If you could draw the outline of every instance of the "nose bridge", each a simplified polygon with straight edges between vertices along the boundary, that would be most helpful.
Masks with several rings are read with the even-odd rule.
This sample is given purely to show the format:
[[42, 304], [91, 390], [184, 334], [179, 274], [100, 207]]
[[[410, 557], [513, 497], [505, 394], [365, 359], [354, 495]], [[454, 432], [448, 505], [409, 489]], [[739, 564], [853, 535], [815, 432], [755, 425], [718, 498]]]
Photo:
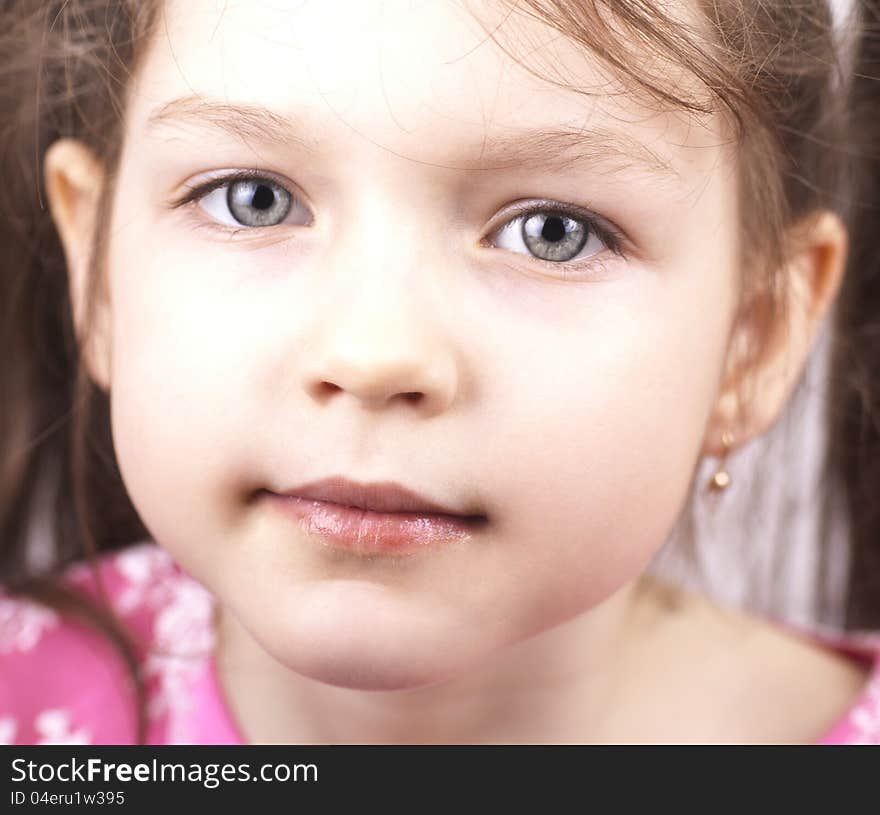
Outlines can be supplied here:
[[434, 299], [437, 293], [431, 258], [442, 258], [443, 252], [426, 244], [426, 234], [413, 207], [407, 208], [406, 199], [379, 182], [362, 180], [359, 197], [350, 200], [336, 238], [329, 238], [320, 274], [330, 284], [330, 294], [322, 313], [308, 384], [314, 395], [345, 391], [370, 407], [378, 407], [397, 397], [437, 408], [453, 399], [457, 375], [451, 337], [445, 335], [434, 315], [440, 304]]
[[339, 229], [341, 239], [336, 243], [337, 257], [333, 259], [337, 270], [349, 278], [353, 289], [366, 299], [382, 293], [387, 297], [394, 294], [413, 294], [420, 283], [426, 283], [424, 276], [413, 275], [413, 270], [421, 261], [427, 250], [426, 241], [432, 236], [422, 227], [418, 201], [387, 179], [371, 175], [362, 178], [362, 183], [346, 208], [344, 225]]
[[345, 205], [332, 237], [328, 237], [326, 259], [328, 276], [332, 279], [335, 299], [350, 320], [385, 325], [389, 339], [394, 330], [413, 331], [415, 312], [425, 315], [431, 298], [427, 291], [435, 285], [432, 276], [438, 272], [429, 268], [443, 252], [442, 239], [435, 230], [426, 229], [421, 220], [433, 216], [420, 214], [419, 203], [398, 186], [393, 186], [388, 177], [380, 178], [378, 172], [364, 177]]

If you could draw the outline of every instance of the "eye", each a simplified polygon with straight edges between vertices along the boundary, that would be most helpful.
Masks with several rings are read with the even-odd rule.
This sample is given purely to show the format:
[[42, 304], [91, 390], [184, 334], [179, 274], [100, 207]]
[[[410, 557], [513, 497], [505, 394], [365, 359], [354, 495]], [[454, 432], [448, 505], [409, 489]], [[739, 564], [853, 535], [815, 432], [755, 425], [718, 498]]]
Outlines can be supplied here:
[[232, 225], [236, 224], [249, 227], [273, 226], [282, 223], [291, 209], [292, 196], [280, 186], [268, 180], [255, 178], [234, 180], [214, 190], [200, 200], [200, 206], [210, 215], [220, 222]]
[[493, 245], [522, 254], [529, 254], [542, 261], [564, 265], [576, 260], [592, 257], [607, 249], [621, 255], [621, 241], [610, 228], [602, 225], [597, 218], [562, 205], [548, 203], [539, 207], [532, 206], [522, 212], [493, 233]]
[[175, 206], [179, 206], [195, 201], [203, 211], [218, 223], [232, 227], [260, 228], [280, 225], [294, 216], [297, 223], [309, 223], [310, 217], [303, 205], [283, 186], [268, 178], [249, 173], [217, 178], [192, 188]]

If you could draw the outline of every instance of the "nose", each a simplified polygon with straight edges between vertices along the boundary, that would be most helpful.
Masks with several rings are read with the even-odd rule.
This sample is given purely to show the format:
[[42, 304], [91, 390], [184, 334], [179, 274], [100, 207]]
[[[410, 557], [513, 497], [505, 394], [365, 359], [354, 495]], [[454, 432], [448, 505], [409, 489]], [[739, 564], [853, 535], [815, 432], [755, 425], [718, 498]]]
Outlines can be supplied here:
[[[411, 255], [408, 264], [410, 274], [399, 274], [386, 263], [383, 271], [377, 271], [377, 264], [366, 262], [361, 251], [357, 270], [345, 272], [341, 295], [332, 297], [309, 345], [312, 350], [307, 359], [305, 387], [313, 399], [324, 402], [347, 394], [368, 410], [381, 410], [394, 403], [411, 405], [428, 415], [444, 411], [456, 398], [459, 374], [453, 339], [433, 320], [429, 319], [423, 297], [431, 287], [430, 283], [413, 282]], [[440, 309], [439, 303], [433, 302], [429, 309]]]
[[439, 413], [453, 401], [453, 377], [440, 360], [420, 354], [418, 349], [406, 344], [357, 342], [350, 338], [345, 342], [335, 341], [323, 356], [320, 364], [314, 370], [309, 387], [310, 394], [319, 401], [326, 401], [339, 393], [349, 394], [369, 410], [381, 409], [393, 401], [415, 405], [424, 413]]

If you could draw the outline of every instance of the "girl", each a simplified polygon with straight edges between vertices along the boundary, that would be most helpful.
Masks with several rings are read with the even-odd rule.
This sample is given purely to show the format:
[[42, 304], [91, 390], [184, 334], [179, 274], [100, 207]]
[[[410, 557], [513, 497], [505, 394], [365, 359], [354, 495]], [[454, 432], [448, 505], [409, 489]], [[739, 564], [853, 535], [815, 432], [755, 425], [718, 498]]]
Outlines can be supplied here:
[[[827, 2], [534, 0], [457, 3], [70, 0], [40, 4], [7, 0], [2, 8], [3, 209], [3, 418], [0, 734], [9, 742], [485, 743], [870, 741], [880, 739], [880, 670], [871, 638], [809, 636], [650, 578], [647, 567], [689, 509], [708, 498], [723, 500], [730, 456], [769, 430], [785, 410], [824, 322], [835, 315], [835, 384], [827, 497], [845, 488], [851, 525], [849, 628], [876, 623], [877, 512], [874, 335], [868, 331], [877, 259], [868, 242], [877, 199], [877, 6], [864, 2], [836, 20]], [[50, 548], [38, 548], [31, 518], [42, 500], [54, 520]], [[697, 477], [703, 459], [716, 467], [709, 488]]]

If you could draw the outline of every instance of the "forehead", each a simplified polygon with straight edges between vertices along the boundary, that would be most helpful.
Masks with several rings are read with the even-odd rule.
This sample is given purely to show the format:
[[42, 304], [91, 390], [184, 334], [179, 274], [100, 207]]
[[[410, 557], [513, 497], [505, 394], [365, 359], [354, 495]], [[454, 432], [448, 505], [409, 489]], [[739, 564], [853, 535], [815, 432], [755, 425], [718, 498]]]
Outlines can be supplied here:
[[165, 122], [194, 112], [194, 99], [210, 102], [215, 126], [223, 125], [221, 104], [273, 111], [316, 149], [344, 149], [357, 139], [412, 160], [447, 166], [499, 144], [515, 145], [518, 133], [592, 133], [597, 160], [630, 155], [685, 176], [713, 165], [724, 139], [723, 124], [716, 116], [698, 120], [636, 99], [591, 53], [553, 28], [516, 10], [516, 4], [497, 0], [275, 0], [170, 0], [137, 81], [131, 111], [135, 126], [146, 127], [164, 112]]

